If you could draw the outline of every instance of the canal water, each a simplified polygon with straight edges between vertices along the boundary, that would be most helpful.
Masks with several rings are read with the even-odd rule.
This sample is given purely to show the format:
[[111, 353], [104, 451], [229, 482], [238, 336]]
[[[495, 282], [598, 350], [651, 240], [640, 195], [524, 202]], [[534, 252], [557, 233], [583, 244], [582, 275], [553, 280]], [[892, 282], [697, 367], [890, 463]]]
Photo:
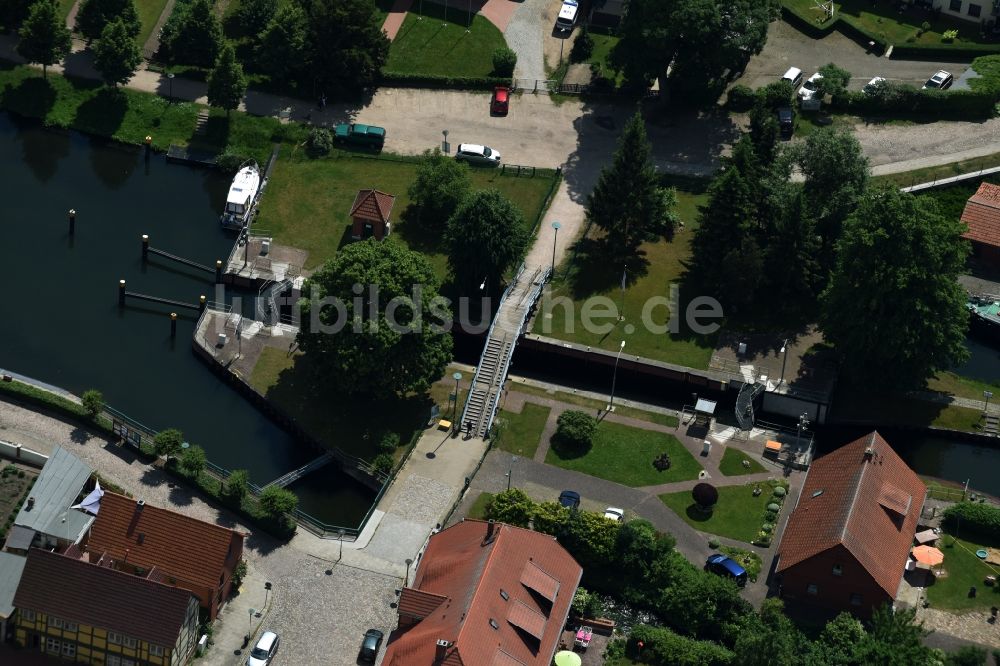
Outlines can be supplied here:
[[[142, 265], [140, 234], [150, 234], [151, 245], [209, 266], [228, 257], [234, 239], [220, 229], [218, 221], [230, 180], [214, 171], [167, 163], [161, 154], [146, 160], [141, 149], [121, 146], [75, 133], [50, 131], [6, 114], [0, 116], [0, 225], [5, 294], [0, 307], [0, 366], [76, 392], [98, 387], [110, 405], [154, 429], [180, 427], [188, 440], [203, 447], [212, 462], [228, 469], [247, 468], [254, 483], [265, 483], [311, 459], [317, 453], [298, 443], [211, 372], [190, 350], [197, 311], [181, 311], [176, 340], [169, 339], [168, 307], [147, 304], [117, 308], [117, 280], [125, 278], [129, 289], [195, 304], [202, 293], [214, 299], [214, 276], [154, 259]], [[374, 494], [332, 466], [307, 476], [292, 488], [301, 495], [301, 509], [328, 523], [354, 528], [370, 507]], [[76, 235], [69, 237], [67, 210], [77, 210]]]

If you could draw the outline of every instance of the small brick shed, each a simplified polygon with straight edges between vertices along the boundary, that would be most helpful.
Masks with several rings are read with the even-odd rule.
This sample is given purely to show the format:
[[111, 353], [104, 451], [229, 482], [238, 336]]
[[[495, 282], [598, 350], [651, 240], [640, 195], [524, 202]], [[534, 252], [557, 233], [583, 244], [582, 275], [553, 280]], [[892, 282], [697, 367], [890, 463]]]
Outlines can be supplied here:
[[359, 191], [353, 204], [350, 213], [352, 220], [352, 238], [358, 240], [374, 237], [377, 240], [382, 240], [391, 233], [390, 217], [395, 201], [395, 196], [373, 189], [364, 189]]

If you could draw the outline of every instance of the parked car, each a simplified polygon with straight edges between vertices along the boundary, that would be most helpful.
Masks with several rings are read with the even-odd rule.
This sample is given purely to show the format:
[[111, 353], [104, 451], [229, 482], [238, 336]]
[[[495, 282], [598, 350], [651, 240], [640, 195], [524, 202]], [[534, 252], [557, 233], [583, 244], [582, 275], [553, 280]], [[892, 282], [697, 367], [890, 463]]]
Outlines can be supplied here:
[[607, 507], [604, 513], [604, 517], [613, 520], [617, 522], [623, 522], [624, 513], [623, 509], [612, 507]]
[[578, 509], [580, 504], [580, 495], [578, 492], [570, 490], [565, 490], [561, 492], [558, 500], [560, 505], [571, 509]]
[[335, 126], [334, 131], [334, 140], [341, 143], [373, 148], [379, 150], [383, 147], [386, 135], [386, 129], [371, 125], [342, 123]]
[[382, 641], [384, 636], [383, 632], [373, 628], [365, 633], [361, 646], [359, 654], [359, 660], [368, 663], [374, 663], [376, 659]]
[[265, 631], [252, 649], [246, 663], [249, 666], [267, 666], [273, 658], [280, 644], [280, 640], [276, 633], [269, 631]]
[[492, 114], [506, 116], [509, 110], [509, 96], [510, 92], [508, 88], [503, 86], [497, 86], [494, 90], [490, 109]]
[[800, 101], [807, 101], [812, 99], [818, 94], [818, 87], [817, 82], [823, 78], [821, 74], [817, 72], [812, 75], [801, 87], [798, 92], [798, 97]]
[[781, 107], [776, 110], [779, 126], [780, 134], [782, 138], [789, 139], [792, 137], [794, 130], [794, 111], [789, 107]]
[[456, 160], [470, 162], [468, 163], [490, 166], [496, 166], [500, 163], [501, 157], [500, 153], [486, 146], [477, 144], [460, 144], [455, 155]]
[[731, 578], [741, 587], [745, 586], [748, 579], [748, 575], [745, 569], [735, 561], [725, 555], [716, 553], [708, 557], [705, 566], [705, 570], [721, 576]]
[[876, 93], [880, 88], [886, 84], [886, 78], [879, 76], [873, 78], [864, 86], [863, 91], [865, 94], [872, 95]]
[[801, 69], [794, 67], [790, 67], [783, 76], [781, 80], [790, 82], [794, 90], [793, 91], [798, 89], [802, 82], [803, 74]]
[[922, 89], [939, 89], [943, 90], [949, 88], [953, 82], [953, 75], [944, 70], [938, 70], [922, 87]]
[[572, 30], [577, 20], [579, 11], [579, 6], [577, 0], [563, 0], [559, 13], [556, 20], [556, 28], [560, 31], [565, 31]]

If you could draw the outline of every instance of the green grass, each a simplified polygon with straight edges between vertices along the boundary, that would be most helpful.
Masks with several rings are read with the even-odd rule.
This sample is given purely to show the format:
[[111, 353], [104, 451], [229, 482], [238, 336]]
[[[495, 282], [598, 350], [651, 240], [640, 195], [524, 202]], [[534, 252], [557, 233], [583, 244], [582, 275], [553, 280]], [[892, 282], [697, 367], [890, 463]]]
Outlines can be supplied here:
[[507, 45], [502, 34], [486, 17], [473, 13], [470, 31], [466, 32], [468, 14], [464, 6], [449, 6], [445, 22], [445, 7], [430, 1], [423, 3], [422, 15], [418, 14], [419, 7], [417, 3], [411, 7], [400, 29], [392, 43], [384, 69], [386, 72], [459, 77], [488, 77], [493, 71], [492, 56], [495, 49]]
[[928, 382], [928, 389], [941, 392], [960, 397], [983, 401], [983, 391], [991, 391], [996, 395], [1000, 395], [1000, 384], [982, 381], [945, 371], [940, 373]]
[[[937, 546], [944, 554], [943, 569], [947, 571], [947, 577], [936, 578], [934, 584], [927, 587], [927, 597], [933, 607], [954, 611], [984, 610], [1000, 604], [1000, 586], [986, 586], [983, 581], [987, 575], [1000, 575], [1000, 567], [987, 564], [975, 556], [975, 550], [989, 546], [998, 547], [1000, 544], [986, 544], [964, 539], [954, 539], [949, 535], [943, 535]], [[967, 593], [972, 586], [977, 587], [977, 596], [971, 599]]]
[[[552, 391], [519, 383], [513, 381], [511, 390], [527, 394], [550, 399], [574, 405], [592, 408], [596, 410], [603, 410], [607, 402], [561, 391]], [[679, 423], [678, 418], [672, 415], [658, 413], [621, 405], [615, 405], [615, 412], [619, 415], [634, 418], [669, 427], [677, 427]]]
[[[981, 43], [978, 23], [959, 19], [943, 14], [936, 19], [931, 19], [926, 12], [913, 10], [899, 13], [892, 7], [892, 3], [867, 0], [844, 0], [835, 3], [835, 17], [883, 39], [891, 44], [913, 44], [946, 47], [950, 46], [940, 40], [945, 30], [956, 29], [960, 32], [951, 46], [960, 47]], [[783, 4], [795, 10], [802, 16], [815, 19], [824, 16], [813, 0], [781, 0]], [[929, 22], [931, 30], [921, 35], [917, 35], [924, 21]], [[813, 24], [820, 25], [816, 20], [812, 20]]]
[[73, 6], [77, 0], [59, 0], [59, 15], [64, 18], [67, 18]]
[[414, 432], [426, 424], [432, 402], [431, 398], [425, 395], [408, 397], [401, 399], [386, 397], [376, 401], [333, 395], [318, 389], [302, 355], [298, 354], [289, 355], [285, 350], [265, 346], [248, 382], [268, 398], [273, 404], [295, 420], [301, 427], [326, 445], [370, 461], [377, 453], [376, 447], [383, 433], [394, 430], [398, 435], [402, 447], [411, 441]]
[[139, 17], [141, 25], [140, 33], [137, 38], [137, 42], [141, 49], [150, 35], [166, 5], [166, 0], [136, 0], [135, 4]]
[[[268, 195], [262, 199], [259, 226], [272, 232], [276, 241], [307, 250], [309, 255], [305, 268], [312, 269], [334, 257], [341, 246], [350, 240], [350, 208], [359, 189], [373, 187], [396, 196], [392, 217], [393, 229], [388, 241], [402, 243], [428, 257], [440, 277], [445, 278], [447, 259], [439, 236], [425, 232], [417, 223], [400, 219], [409, 204], [408, 187], [415, 177], [416, 163], [412, 160], [367, 157], [338, 152], [327, 158], [309, 159], [301, 150], [293, 154], [283, 154], [276, 164], [268, 185]], [[476, 189], [497, 188], [515, 203], [523, 214], [527, 225], [532, 226], [542, 208], [555, 177], [552, 171], [539, 170], [533, 178], [502, 175], [495, 169], [471, 169], [472, 184]]]
[[485, 492], [481, 492], [471, 506], [467, 514], [468, 518], [485, 520], [486, 518], [486, 511], [488, 506], [495, 496], [491, 493]]
[[[707, 369], [718, 335], [696, 335], [687, 330], [683, 322], [683, 308], [696, 294], [680, 293], [679, 334], [655, 332], [643, 325], [641, 316], [644, 305], [654, 297], [667, 298], [671, 284], [680, 284], [691, 251], [690, 245], [696, 226], [697, 208], [707, 200], [707, 195], [678, 191], [678, 214], [686, 225], [679, 229], [672, 240], [644, 244], [640, 250], [646, 265], [644, 270], [636, 264], [630, 265], [631, 282], [626, 289], [624, 306], [625, 322], [616, 322], [613, 317], [593, 320], [597, 325], [586, 331], [581, 318], [582, 303], [594, 296], [604, 296], [615, 309], [620, 307], [622, 266], [609, 266], [599, 252], [588, 253], [589, 243], [584, 241], [568, 265], [561, 268], [555, 282], [549, 308], [541, 307], [535, 323], [533, 333], [616, 352], [622, 339], [626, 340], [626, 353], [698, 369]], [[671, 315], [665, 306], [658, 306], [650, 311], [652, 322], [657, 326], [665, 326]], [[572, 307], [565, 307], [557, 301], [561, 296], [572, 300]], [[596, 236], [596, 230], [591, 230], [590, 236]], [[627, 326], [634, 327], [629, 334]]]
[[500, 411], [500, 417], [507, 423], [495, 443], [496, 448], [527, 458], [533, 458], [538, 448], [545, 424], [551, 412], [551, 408], [526, 402], [523, 406], [521, 414], [504, 410]]
[[[546, 456], [546, 463], [626, 485], [636, 487], [693, 479], [697, 478], [701, 468], [697, 461], [674, 436], [604, 421], [600, 423], [591, 448], [583, 455], [562, 453], [554, 447], [550, 448]], [[658, 471], [653, 465], [653, 459], [663, 452], [669, 453], [672, 464], [668, 470]]]
[[[660, 495], [661, 501], [687, 523], [699, 531], [735, 539], [749, 543], [756, 537], [761, 527], [763, 514], [767, 505], [773, 501], [767, 484], [748, 484], [741, 486], [730, 486], [718, 487], [719, 497], [718, 503], [710, 514], [702, 513], [693, 502], [690, 490]], [[753, 496], [753, 488], [759, 485], [766, 490], [756, 497]]]
[[[726, 448], [719, 466], [721, 473], [726, 476], [736, 476], [764, 472], [767, 470], [749, 454], [735, 448]], [[749, 461], [749, 467], [744, 467], [743, 461]]]
[[[1000, 153], [994, 153], [989, 155], [941, 165], [927, 167], [899, 173], [873, 176], [871, 180], [875, 183], [891, 183], [902, 187], [906, 187], [953, 176], [977, 172], [990, 167], [1000, 166]], [[976, 180], [975, 184], [977, 188], [980, 181]]]
[[928, 426], [971, 432], [980, 430], [981, 411], [911, 398], [901, 394], [883, 393], [872, 393], [856, 390], [843, 381], [838, 384], [834, 399], [833, 416], [839, 421], [864, 422], [889, 425]]

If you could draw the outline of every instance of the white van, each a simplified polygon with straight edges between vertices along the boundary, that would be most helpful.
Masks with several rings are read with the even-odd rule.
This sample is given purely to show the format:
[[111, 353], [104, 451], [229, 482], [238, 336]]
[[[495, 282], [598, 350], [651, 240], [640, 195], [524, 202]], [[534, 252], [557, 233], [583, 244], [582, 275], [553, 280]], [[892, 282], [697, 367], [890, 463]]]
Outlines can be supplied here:
[[558, 30], [563, 31], [572, 30], [577, 20], [578, 16], [579, 6], [577, 0], [563, 0], [563, 2], [555, 23]]
[[781, 80], [790, 82], [793, 86], [793, 90], [797, 90], [802, 83], [803, 79], [803, 73], [801, 69], [794, 67], [790, 67], [782, 77]]

